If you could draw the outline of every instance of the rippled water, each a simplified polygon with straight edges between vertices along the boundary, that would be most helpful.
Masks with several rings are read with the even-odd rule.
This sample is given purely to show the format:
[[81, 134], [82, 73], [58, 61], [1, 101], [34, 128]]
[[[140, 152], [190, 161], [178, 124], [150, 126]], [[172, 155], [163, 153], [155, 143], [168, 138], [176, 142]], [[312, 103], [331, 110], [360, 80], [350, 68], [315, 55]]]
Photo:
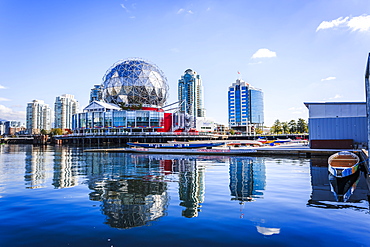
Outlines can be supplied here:
[[34, 147], [30, 145], [0, 145], [0, 246], [227, 246], [231, 245], [252, 246], [370, 246], [370, 223], [369, 204], [366, 200], [367, 190], [364, 179], [360, 179], [354, 192], [346, 202], [338, 202], [331, 188], [325, 160], [264, 157], [249, 157], [162, 155], [149, 155], [122, 153], [84, 153], [81, 149], [69, 147]]

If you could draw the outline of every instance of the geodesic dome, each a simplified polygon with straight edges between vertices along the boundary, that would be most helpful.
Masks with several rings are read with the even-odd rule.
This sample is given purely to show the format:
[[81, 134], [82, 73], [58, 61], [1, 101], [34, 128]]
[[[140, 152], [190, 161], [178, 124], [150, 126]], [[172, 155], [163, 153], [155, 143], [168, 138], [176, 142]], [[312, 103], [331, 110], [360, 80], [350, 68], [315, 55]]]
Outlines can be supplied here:
[[107, 71], [103, 78], [102, 90], [103, 94], [103, 101], [116, 104], [122, 102], [128, 104], [145, 104], [150, 105], [163, 106], [166, 101], [169, 89], [166, 78], [161, 70], [154, 64], [139, 58], [134, 58], [132, 59], [122, 60], [117, 62], [110, 68]]

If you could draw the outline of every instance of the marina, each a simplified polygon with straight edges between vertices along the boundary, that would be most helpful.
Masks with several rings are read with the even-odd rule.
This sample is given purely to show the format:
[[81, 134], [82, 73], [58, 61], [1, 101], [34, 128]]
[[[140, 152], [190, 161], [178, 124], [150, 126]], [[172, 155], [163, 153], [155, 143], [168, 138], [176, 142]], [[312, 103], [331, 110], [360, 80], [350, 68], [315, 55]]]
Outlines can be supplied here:
[[[192, 154], [183, 155], [118, 152], [84, 152], [83, 148], [62, 146], [0, 145], [0, 201], [2, 205], [0, 212], [1, 246], [48, 246], [52, 243], [58, 246], [214, 246], [238, 245], [247, 246], [333, 246], [366, 246], [368, 242], [369, 213], [368, 190], [363, 171], [359, 170], [359, 180], [345, 196], [345, 200], [340, 199], [342, 192], [334, 193], [328, 173], [328, 155], [308, 158], [295, 156], [200, 155]], [[29, 217], [41, 213], [43, 217]], [[348, 235], [357, 237], [348, 239]]]
[[304, 142], [293, 142], [280, 145], [271, 146], [269, 145], [254, 147], [256, 146], [244, 147], [246, 146], [238, 147], [217, 147], [210, 149], [165, 149], [161, 148], [159, 149], [153, 148], [141, 149], [137, 149], [125, 147], [119, 148], [88, 148], [83, 151], [85, 152], [123, 152], [162, 153], [166, 153], [197, 154], [216, 154], [221, 153], [225, 155], [253, 155], [258, 156], [279, 155], [304, 157], [319, 156], [329, 156], [335, 153], [341, 151], [337, 149], [312, 149]]

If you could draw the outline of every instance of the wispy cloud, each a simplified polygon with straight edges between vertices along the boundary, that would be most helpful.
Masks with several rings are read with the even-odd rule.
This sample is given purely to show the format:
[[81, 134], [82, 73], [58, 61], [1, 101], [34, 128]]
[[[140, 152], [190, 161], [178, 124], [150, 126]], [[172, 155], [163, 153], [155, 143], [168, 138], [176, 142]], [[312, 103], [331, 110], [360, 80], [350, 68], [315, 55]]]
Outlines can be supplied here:
[[0, 105], [0, 115], [2, 119], [9, 120], [22, 120], [24, 121], [26, 115], [25, 111], [14, 111], [14, 110], [3, 105]]
[[10, 101], [10, 99], [5, 98], [1, 97], [0, 96], [0, 101]]
[[177, 14], [183, 14], [181, 13], [188, 14], [193, 14], [195, 13], [191, 10], [187, 10], [183, 8], [180, 8], [177, 12]]
[[276, 57], [276, 52], [270, 51], [270, 50], [266, 48], [262, 48], [258, 50], [252, 55], [253, 60], [255, 58], [269, 58]]
[[328, 78], [321, 79], [321, 81], [325, 81], [334, 80], [337, 78], [335, 77], [326, 77]]
[[124, 4], [121, 4], [121, 6], [128, 14], [130, 12]]
[[358, 31], [363, 32], [370, 31], [370, 15], [360, 15], [362, 16], [352, 17], [340, 17], [334, 20], [321, 22], [317, 28], [316, 31], [317, 32], [320, 30], [328, 29], [332, 29], [347, 28], [352, 31]]
[[249, 65], [255, 65], [263, 63], [261, 62], [263, 61], [260, 61], [256, 62], [251, 62], [247, 64]]
[[[120, 4], [122, 8], [127, 12], [125, 13], [131, 13], [131, 12], [124, 4]], [[132, 15], [128, 17], [131, 19], [135, 19], [137, 17]], [[131, 8], [135, 9], [135, 4], [133, 4], [132, 3]]]
[[334, 99], [338, 99], [344, 97], [338, 94], [337, 94], [333, 97], [329, 98], [330, 100]]
[[6, 89], [6, 87], [1, 85], [0, 84], [0, 89]]

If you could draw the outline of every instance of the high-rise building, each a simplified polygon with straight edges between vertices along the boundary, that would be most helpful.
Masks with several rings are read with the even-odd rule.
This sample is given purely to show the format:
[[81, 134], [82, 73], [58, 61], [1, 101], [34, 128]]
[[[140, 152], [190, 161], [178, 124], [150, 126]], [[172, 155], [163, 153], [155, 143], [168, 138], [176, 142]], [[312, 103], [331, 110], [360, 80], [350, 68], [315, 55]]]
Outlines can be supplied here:
[[67, 94], [63, 94], [63, 95], [56, 97], [54, 108], [54, 126], [55, 128], [68, 129], [72, 129], [72, 115], [77, 113], [78, 111], [79, 106], [78, 102], [74, 97], [73, 95]]
[[203, 90], [202, 81], [199, 75], [194, 71], [190, 69], [187, 69], [184, 74], [181, 78], [178, 83], [178, 99], [181, 103], [181, 111], [193, 116], [200, 117], [205, 117], [205, 110], [203, 107]]
[[90, 99], [89, 103], [93, 102], [94, 101], [101, 101], [102, 99], [102, 85], [93, 85], [95, 86], [91, 89], [90, 94]]
[[51, 111], [50, 107], [41, 100], [33, 100], [32, 102], [27, 104], [27, 108], [26, 123], [27, 132], [30, 134], [39, 134], [42, 129], [46, 130], [50, 130], [51, 126]]
[[251, 132], [252, 129], [256, 127], [260, 128], [263, 126], [264, 120], [263, 93], [261, 89], [254, 88], [248, 83], [238, 78], [235, 83], [230, 86], [228, 92], [229, 126], [234, 129], [244, 131]]

